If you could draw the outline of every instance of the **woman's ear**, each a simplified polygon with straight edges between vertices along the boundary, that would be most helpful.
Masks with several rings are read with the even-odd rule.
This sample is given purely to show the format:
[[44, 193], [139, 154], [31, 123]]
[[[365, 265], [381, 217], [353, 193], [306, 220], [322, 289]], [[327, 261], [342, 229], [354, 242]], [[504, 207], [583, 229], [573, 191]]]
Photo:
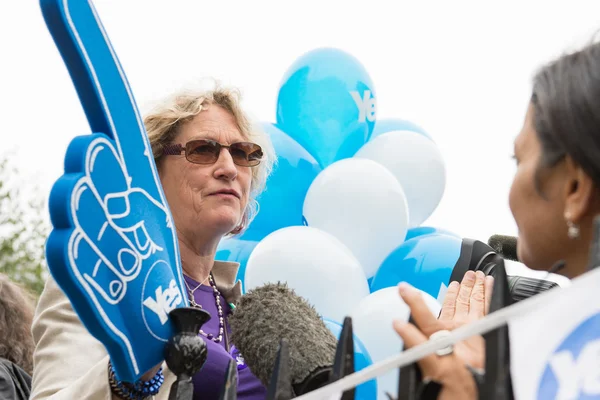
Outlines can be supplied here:
[[565, 214], [569, 215], [572, 223], [579, 223], [586, 215], [597, 212], [593, 209], [594, 201], [597, 196], [597, 191], [593, 180], [586, 172], [569, 157], [566, 157], [567, 178], [565, 190], [566, 194], [565, 203]]

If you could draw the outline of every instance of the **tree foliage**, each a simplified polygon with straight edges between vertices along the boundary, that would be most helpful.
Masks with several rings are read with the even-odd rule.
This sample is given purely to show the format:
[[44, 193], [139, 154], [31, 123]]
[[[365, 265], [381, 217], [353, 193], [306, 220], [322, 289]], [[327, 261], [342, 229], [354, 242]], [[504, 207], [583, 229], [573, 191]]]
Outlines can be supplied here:
[[48, 274], [48, 270], [45, 258], [45, 242], [50, 230], [44, 203], [45, 196], [40, 196], [37, 188], [32, 186], [23, 180], [18, 171], [12, 164], [9, 155], [5, 154], [0, 157], [0, 272], [6, 274], [14, 281], [21, 284], [37, 296], [41, 293]]

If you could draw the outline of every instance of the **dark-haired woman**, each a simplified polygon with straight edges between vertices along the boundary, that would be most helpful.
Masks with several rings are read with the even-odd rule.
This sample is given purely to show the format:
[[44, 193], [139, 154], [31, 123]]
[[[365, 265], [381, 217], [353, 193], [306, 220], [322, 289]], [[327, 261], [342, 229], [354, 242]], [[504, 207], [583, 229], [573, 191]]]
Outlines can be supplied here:
[[[560, 260], [564, 260], [564, 268], [557, 272], [572, 279], [586, 272], [591, 245], [594, 218], [600, 214], [600, 43], [593, 43], [577, 52], [563, 56], [541, 68], [534, 78], [532, 94], [523, 126], [514, 143], [514, 153], [517, 169], [509, 196], [509, 204], [518, 228], [518, 257], [529, 268], [546, 271]], [[465, 357], [454, 352], [446, 355], [429, 355], [419, 362], [423, 375], [441, 385], [440, 400], [461, 399], [474, 399], [478, 396], [473, 373]], [[400, 294], [410, 307], [417, 326], [397, 321], [394, 327], [409, 348], [427, 341], [434, 332], [452, 329], [448, 320], [438, 319], [431, 314], [418, 294], [409, 288], [403, 287]], [[483, 345], [473, 349], [468, 358], [481, 360], [485, 357]], [[476, 296], [454, 297], [457, 305], [463, 301], [477, 302]], [[459, 290], [455, 283], [454, 294]]]

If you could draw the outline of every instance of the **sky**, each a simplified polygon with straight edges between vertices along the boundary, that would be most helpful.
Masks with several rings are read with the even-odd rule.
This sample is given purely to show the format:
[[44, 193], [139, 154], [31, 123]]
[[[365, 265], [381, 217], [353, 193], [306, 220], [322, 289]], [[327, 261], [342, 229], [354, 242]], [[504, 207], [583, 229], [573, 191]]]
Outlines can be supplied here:
[[[258, 121], [275, 121], [275, 104], [281, 80], [287, 68], [303, 53], [321, 47], [336, 47], [351, 53], [362, 62], [376, 85], [379, 118], [393, 117], [409, 120], [423, 127], [438, 145], [446, 163], [446, 190], [438, 207], [424, 225], [440, 227], [484, 242], [493, 234], [518, 234], [507, 202], [515, 165], [511, 158], [514, 138], [520, 130], [529, 98], [531, 77], [539, 66], [566, 51], [576, 49], [600, 29], [600, 2], [593, 0], [552, 2], [532, 0], [510, 4], [473, 1], [363, 1], [305, 0], [296, 2], [272, 1], [98, 0], [94, 3], [121, 62], [142, 113], [154, 101], [172, 91], [211, 76], [243, 90], [245, 108]], [[2, 149], [16, 151], [14, 161], [21, 171], [20, 177], [26, 189], [39, 184], [41, 194], [47, 197], [53, 183], [62, 173], [64, 153], [72, 137], [90, 132], [70, 78], [42, 18], [38, 1], [0, 2], [0, 88]]]

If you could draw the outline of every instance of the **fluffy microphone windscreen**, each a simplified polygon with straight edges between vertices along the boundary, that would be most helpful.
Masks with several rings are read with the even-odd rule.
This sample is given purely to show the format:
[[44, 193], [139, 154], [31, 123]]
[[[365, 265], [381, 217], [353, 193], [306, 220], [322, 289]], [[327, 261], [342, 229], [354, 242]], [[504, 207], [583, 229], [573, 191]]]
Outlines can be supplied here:
[[492, 235], [488, 241], [488, 245], [504, 258], [513, 261], [519, 262], [517, 255], [517, 238], [512, 236], [500, 235]]
[[291, 378], [293, 384], [301, 383], [312, 372], [322, 367], [329, 367], [333, 364], [337, 342], [336, 338], [327, 327], [313, 306], [284, 284], [279, 283], [266, 285], [251, 290], [242, 297], [229, 319], [231, 330], [231, 341], [240, 352], [251, 371], [265, 386], [269, 384], [281, 338], [286, 338], [289, 346]]

